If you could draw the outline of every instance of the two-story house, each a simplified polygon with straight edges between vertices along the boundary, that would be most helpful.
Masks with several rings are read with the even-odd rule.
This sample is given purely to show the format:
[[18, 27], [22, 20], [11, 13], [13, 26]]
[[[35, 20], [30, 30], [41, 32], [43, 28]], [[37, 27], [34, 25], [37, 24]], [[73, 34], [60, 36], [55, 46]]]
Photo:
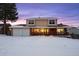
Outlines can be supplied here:
[[26, 26], [17, 26], [11, 27], [12, 31], [12, 35], [17, 36], [29, 36], [32, 35], [30, 36], [37, 35], [67, 35], [68, 34], [67, 31], [68, 26], [60, 24], [57, 24], [57, 18], [51, 17], [39, 17], [37, 18], [32, 18], [26, 19]]

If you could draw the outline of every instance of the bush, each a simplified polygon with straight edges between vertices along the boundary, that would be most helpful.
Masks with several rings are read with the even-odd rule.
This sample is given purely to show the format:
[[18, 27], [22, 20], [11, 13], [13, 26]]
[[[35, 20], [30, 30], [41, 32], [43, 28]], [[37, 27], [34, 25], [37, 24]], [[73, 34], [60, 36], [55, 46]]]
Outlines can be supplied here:
[[71, 34], [71, 37], [74, 39], [79, 39], [79, 34]]

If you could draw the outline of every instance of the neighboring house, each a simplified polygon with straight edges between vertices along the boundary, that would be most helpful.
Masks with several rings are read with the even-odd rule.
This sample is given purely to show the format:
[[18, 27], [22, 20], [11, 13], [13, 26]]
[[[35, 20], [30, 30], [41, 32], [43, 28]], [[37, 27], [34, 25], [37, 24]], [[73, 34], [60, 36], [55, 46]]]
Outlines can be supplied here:
[[72, 27], [68, 29], [69, 33], [73, 39], [74, 38], [79, 39], [79, 28], [77, 27]]
[[67, 25], [59, 24], [57, 24], [57, 19], [52, 17], [40, 17], [38, 18], [32, 18], [26, 19], [26, 26], [14, 26], [10, 27], [12, 30], [12, 35], [15, 36], [29, 36], [32, 35], [30, 36], [37, 35], [68, 35], [67, 28], [69, 27]]
[[79, 36], [79, 28], [75, 27], [71, 27], [70, 29], [69, 27], [69, 34], [78, 34]]

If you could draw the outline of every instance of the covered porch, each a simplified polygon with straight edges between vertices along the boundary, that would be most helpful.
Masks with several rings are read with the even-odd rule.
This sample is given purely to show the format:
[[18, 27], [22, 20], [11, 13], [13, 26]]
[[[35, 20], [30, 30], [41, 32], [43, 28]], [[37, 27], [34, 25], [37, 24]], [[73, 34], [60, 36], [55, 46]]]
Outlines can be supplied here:
[[56, 28], [30, 28], [30, 35], [56, 35], [57, 33], [57, 32]]
[[67, 34], [67, 29], [65, 28], [30, 28], [30, 35], [67, 35], [68, 33]]

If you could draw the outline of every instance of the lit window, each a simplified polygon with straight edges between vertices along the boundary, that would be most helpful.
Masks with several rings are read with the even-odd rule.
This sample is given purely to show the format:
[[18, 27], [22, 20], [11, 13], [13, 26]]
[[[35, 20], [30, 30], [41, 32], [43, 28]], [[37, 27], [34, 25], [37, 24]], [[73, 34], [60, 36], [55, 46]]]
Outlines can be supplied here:
[[49, 32], [48, 28], [47, 30], [46, 28], [47, 34]]
[[48, 33], [50, 31], [48, 29], [44, 28], [35, 28], [34, 31], [36, 33]]
[[41, 29], [41, 32], [45, 32], [45, 29]]
[[35, 29], [37, 33], [38, 31], [39, 33], [39, 29]]
[[59, 33], [63, 33], [64, 31], [64, 29], [57, 29], [58, 34]]

